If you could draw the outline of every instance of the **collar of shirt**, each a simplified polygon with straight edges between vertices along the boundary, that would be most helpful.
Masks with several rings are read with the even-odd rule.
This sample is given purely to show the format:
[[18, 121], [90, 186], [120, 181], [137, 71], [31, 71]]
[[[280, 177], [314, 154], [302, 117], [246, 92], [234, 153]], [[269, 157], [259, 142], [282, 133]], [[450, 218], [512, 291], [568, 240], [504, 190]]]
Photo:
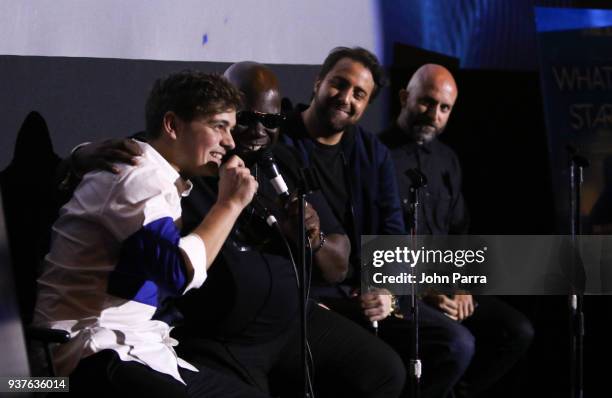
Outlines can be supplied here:
[[188, 179], [184, 179], [165, 158], [150, 145], [142, 141], [134, 140], [143, 150], [143, 155], [148, 157], [160, 166], [160, 171], [167, 177], [169, 181], [173, 181], [180, 196], [187, 197], [190, 193], [194, 185]]
[[419, 145], [416, 142], [412, 141], [407, 141], [405, 145], [405, 148], [407, 152], [413, 152], [418, 151], [427, 154], [431, 154], [432, 151], [433, 141], [429, 142]]

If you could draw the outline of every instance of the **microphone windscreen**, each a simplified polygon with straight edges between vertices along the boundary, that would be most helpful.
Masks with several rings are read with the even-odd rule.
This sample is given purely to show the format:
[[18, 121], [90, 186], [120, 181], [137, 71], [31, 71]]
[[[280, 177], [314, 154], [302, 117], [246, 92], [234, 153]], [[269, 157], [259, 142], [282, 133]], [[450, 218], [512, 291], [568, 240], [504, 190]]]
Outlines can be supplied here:
[[261, 153], [258, 162], [267, 178], [269, 179], [275, 190], [278, 195], [285, 196], [289, 196], [288, 188], [282, 176], [279, 171], [272, 153], [269, 149], [265, 149], [261, 151]]

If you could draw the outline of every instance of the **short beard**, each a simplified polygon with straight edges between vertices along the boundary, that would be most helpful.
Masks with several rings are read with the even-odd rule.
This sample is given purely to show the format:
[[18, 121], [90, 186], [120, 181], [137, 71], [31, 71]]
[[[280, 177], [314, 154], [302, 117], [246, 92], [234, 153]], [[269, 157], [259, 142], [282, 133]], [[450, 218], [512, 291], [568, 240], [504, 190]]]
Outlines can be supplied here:
[[419, 126], [411, 128], [410, 133], [412, 139], [420, 145], [429, 143], [435, 139], [441, 132], [438, 128], [431, 132], [425, 132], [422, 130], [417, 130]]
[[315, 96], [314, 104], [315, 108], [315, 112], [320, 123], [326, 130], [325, 133], [331, 135], [343, 132], [346, 128], [350, 127], [353, 123], [349, 122], [344, 123], [341, 125], [335, 125], [331, 120], [329, 109], [325, 105], [320, 103]]

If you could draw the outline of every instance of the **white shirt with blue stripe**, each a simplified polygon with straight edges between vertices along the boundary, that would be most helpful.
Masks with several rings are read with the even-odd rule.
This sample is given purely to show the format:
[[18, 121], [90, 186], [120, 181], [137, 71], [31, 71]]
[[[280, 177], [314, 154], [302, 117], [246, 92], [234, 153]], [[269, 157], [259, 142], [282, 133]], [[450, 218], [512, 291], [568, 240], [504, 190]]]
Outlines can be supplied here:
[[[184, 383], [178, 372], [178, 367], [197, 371], [194, 367], [178, 357], [172, 347], [178, 343], [169, 336], [170, 328], [166, 323], [151, 319], [161, 298], [183, 294], [190, 289], [200, 287], [206, 278], [206, 248], [200, 237], [194, 234], [181, 238], [178, 225], [181, 214], [180, 198], [188, 195], [192, 187], [155, 149], [146, 143], [138, 142], [143, 151], [139, 165], [119, 165], [120, 174], [98, 171], [86, 174], [69, 202], [61, 209], [59, 218], [53, 227], [51, 252], [46, 256], [44, 271], [38, 281], [39, 289], [35, 314], [35, 324], [65, 330], [71, 334], [71, 341], [58, 346], [53, 357], [59, 375], [68, 376], [81, 359], [105, 349], [113, 349], [122, 360], [140, 362], [159, 372], [167, 374]], [[191, 282], [186, 279], [185, 262], [189, 262], [195, 271]]]

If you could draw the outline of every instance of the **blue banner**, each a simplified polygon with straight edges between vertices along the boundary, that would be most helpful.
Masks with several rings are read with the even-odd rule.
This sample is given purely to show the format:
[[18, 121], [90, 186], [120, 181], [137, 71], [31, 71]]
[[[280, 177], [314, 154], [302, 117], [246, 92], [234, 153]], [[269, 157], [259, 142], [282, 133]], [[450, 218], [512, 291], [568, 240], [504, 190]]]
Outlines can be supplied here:
[[536, 24], [538, 39], [542, 91], [549, 142], [549, 152], [559, 233], [568, 233], [570, 220], [569, 201], [569, 159], [571, 150], [575, 150], [589, 161], [590, 166], [585, 169], [580, 211], [584, 233], [606, 233], [612, 231], [612, 50], [612, 11], [579, 9], [536, 8]]

